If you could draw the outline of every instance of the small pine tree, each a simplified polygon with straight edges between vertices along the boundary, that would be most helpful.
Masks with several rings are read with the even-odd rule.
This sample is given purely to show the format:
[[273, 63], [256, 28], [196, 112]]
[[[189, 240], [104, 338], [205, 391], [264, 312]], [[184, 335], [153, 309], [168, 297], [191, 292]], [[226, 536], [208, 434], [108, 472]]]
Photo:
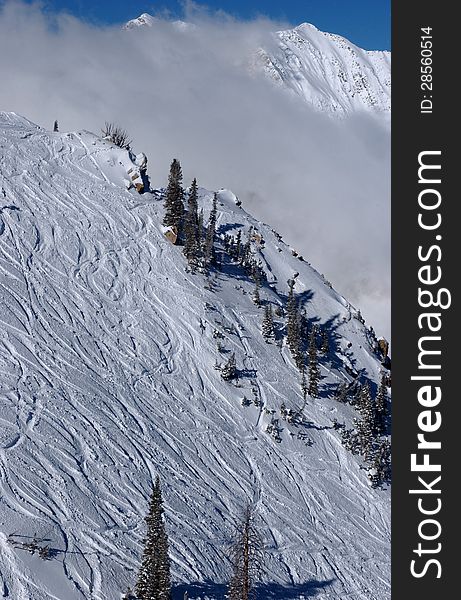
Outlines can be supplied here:
[[349, 388], [347, 384], [345, 383], [340, 383], [337, 388], [335, 392], [335, 396], [334, 396], [337, 401], [341, 403], [347, 403], [348, 399], [348, 394]]
[[195, 177], [190, 188], [188, 199], [188, 210], [184, 227], [184, 253], [190, 266], [194, 269], [199, 265], [201, 256], [199, 224], [198, 205], [198, 199], [197, 182]]
[[182, 226], [184, 214], [183, 192], [182, 185], [182, 171], [180, 163], [177, 159], [174, 159], [171, 164], [167, 188], [166, 190], [164, 204], [165, 213], [163, 223], [166, 226], [175, 227], [180, 234]]
[[258, 530], [254, 509], [248, 505], [243, 514], [240, 522], [237, 527], [230, 546], [230, 554], [233, 570], [233, 574], [228, 589], [227, 600], [249, 600], [253, 595], [255, 586], [258, 581], [262, 565], [264, 552], [262, 539]]
[[287, 316], [287, 335], [286, 340], [298, 368], [301, 369], [304, 362], [304, 357], [302, 351], [302, 342], [300, 332], [300, 313], [297, 299], [294, 292], [294, 279], [288, 280], [289, 291], [286, 308]]
[[369, 479], [373, 488], [376, 488], [391, 480], [391, 445], [389, 440], [383, 440], [378, 447], [374, 450], [373, 455], [370, 461], [370, 467], [368, 473]]
[[343, 428], [341, 432], [341, 441], [343, 445], [346, 449], [350, 451], [354, 454], [360, 454], [361, 449], [359, 444], [357, 432], [352, 429], [347, 429]]
[[240, 246], [240, 256], [239, 263], [242, 267], [247, 268], [250, 261], [252, 257], [251, 246], [251, 241], [253, 228], [251, 227], [248, 233], [247, 238], [244, 244]]
[[273, 314], [272, 309], [272, 305], [268, 303], [264, 308], [264, 314], [262, 324], [262, 334], [266, 342], [268, 343], [272, 340], [275, 340], [275, 328]]
[[214, 261], [214, 245], [216, 233], [217, 213], [217, 193], [214, 193], [213, 200], [212, 208], [206, 232], [204, 246], [204, 265], [207, 269]]
[[54, 123], [53, 130], [55, 132], [59, 132], [59, 127], [58, 122], [56, 119]]
[[240, 259], [241, 247], [241, 238], [242, 234], [240, 228], [239, 230], [236, 237], [235, 248], [234, 253], [235, 259], [238, 261]]
[[255, 286], [252, 296], [252, 299], [255, 305], [259, 307], [261, 306], [260, 290], [261, 284], [261, 280], [259, 270], [260, 269], [254, 268], [252, 274], [252, 276]]
[[307, 399], [308, 391], [309, 391], [306, 377], [306, 369], [304, 363], [301, 370], [301, 389], [303, 396], [303, 403], [302, 407], [301, 412], [303, 412], [305, 408], [307, 403]]
[[136, 586], [136, 597], [140, 600], [171, 600], [170, 561], [168, 551], [168, 538], [165, 529], [163, 503], [159, 478], [157, 475], [150, 500], [149, 512], [145, 519], [147, 526], [147, 533], [142, 561]]
[[318, 397], [319, 393], [320, 372], [318, 364], [316, 339], [317, 335], [317, 329], [315, 325], [314, 325], [311, 330], [309, 338], [308, 350], [309, 364], [309, 384], [308, 391], [310, 396], [314, 397]]
[[236, 378], [237, 372], [235, 353], [232, 353], [227, 362], [221, 369], [221, 376], [225, 381], [229, 381]]
[[203, 230], [204, 226], [204, 222], [203, 209], [200, 209], [198, 216], [198, 226], [197, 224], [198, 230], [199, 243], [201, 247], [202, 242]]
[[360, 389], [356, 406], [361, 415], [361, 419], [354, 419], [354, 423], [356, 431], [356, 437], [359, 453], [363, 455], [369, 461], [375, 444], [376, 434], [376, 411], [374, 401], [371, 392], [369, 383], [367, 381]]
[[388, 399], [387, 398], [387, 392], [386, 377], [383, 373], [380, 384], [376, 398], [375, 407], [376, 412], [375, 425], [375, 433], [379, 435], [386, 432], [387, 408]]
[[367, 382], [361, 387], [357, 403], [357, 407], [365, 423], [366, 430], [369, 430], [372, 437], [376, 437], [380, 433], [379, 424], [379, 415], [377, 409], [377, 405], [372, 396], [370, 386], [368, 382]]
[[320, 348], [322, 353], [324, 354], [328, 354], [330, 350], [330, 346], [328, 333], [324, 328], [322, 331], [321, 348]]

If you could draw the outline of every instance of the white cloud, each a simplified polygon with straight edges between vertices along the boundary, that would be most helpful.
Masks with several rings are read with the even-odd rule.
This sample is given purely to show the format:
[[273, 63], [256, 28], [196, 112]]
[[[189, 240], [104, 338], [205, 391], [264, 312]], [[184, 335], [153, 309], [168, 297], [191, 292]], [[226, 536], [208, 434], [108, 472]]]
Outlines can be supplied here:
[[196, 176], [200, 185], [214, 189], [225, 186], [234, 190], [249, 210], [271, 224], [364, 313], [377, 332], [390, 336], [390, 137], [388, 128], [370, 116], [355, 116], [338, 122], [321, 115], [261, 78], [249, 75], [245, 67], [252, 51], [268, 40], [268, 32], [281, 26], [266, 19], [243, 23], [222, 15], [214, 16], [193, 9], [185, 18], [194, 19], [198, 27], [181, 30], [162, 18], [151, 28], [123, 31], [116, 27], [95, 27], [63, 15], [50, 22], [38, 7], [7, 1], [0, 11], [0, 109], [14, 111], [49, 129], [57, 118], [62, 130], [89, 129], [97, 132], [106, 120], [116, 122], [128, 130], [137, 151], [147, 152], [153, 185], [165, 185], [171, 158], [180, 158], [186, 181]]

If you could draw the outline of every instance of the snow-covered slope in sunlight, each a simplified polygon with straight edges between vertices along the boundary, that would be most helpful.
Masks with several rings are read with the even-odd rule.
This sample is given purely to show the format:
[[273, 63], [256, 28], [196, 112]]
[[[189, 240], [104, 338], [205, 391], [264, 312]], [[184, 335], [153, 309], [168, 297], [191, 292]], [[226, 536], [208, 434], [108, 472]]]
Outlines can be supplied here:
[[278, 84], [291, 90], [307, 102], [322, 111], [341, 115], [359, 111], [389, 114], [391, 106], [391, 53], [384, 51], [365, 51], [341, 36], [320, 31], [312, 24], [305, 23], [295, 28], [278, 32], [273, 35], [273, 45], [258, 51], [255, 56], [254, 64], [257, 69], [262, 68], [267, 75]]
[[[238, 514], [247, 501], [255, 502], [267, 551], [261, 598], [293, 599], [297, 598], [385, 600], [390, 594], [390, 549], [389, 490], [372, 490], [359, 460], [344, 449], [332, 420], [351, 422], [354, 409], [333, 399], [334, 389], [357, 374], [377, 383], [381, 367], [373, 348], [373, 338], [354, 310], [309, 264], [296, 256], [271, 229], [248, 215], [230, 191], [220, 190], [218, 197], [218, 234], [255, 231], [253, 245], [269, 279], [261, 288], [261, 300], [284, 305], [288, 279], [297, 273], [295, 290], [302, 300], [309, 321], [322, 323], [336, 341], [337, 351], [321, 359], [321, 398], [308, 400], [303, 422], [296, 426], [281, 419], [280, 405], [299, 410], [302, 403], [298, 374], [287, 347], [265, 343], [261, 333], [262, 310], [250, 300], [254, 285], [235, 264], [225, 261], [207, 284], [203, 275], [187, 273], [182, 249], [171, 244], [162, 233], [163, 204], [160, 190], [140, 195], [124, 185], [132, 161], [128, 153], [88, 132], [51, 134], [13, 113], [0, 113], [0, 372], [0, 593], [15, 600], [115, 600], [134, 582], [141, 557], [145, 515], [153, 477], [161, 475], [177, 599], [188, 589], [190, 598], [221, 598], [230, 570], [225, 547]], [[8, 542], [14, 533], [16, 541], [42, 537], [52, 550], [51, 560], [43, 560]], [[225, 359], [235, 352], [239, 374], [239, 385], [224, 381], [214, 366]], [[213, 193], [200, 189], [200, 202], [207, 220]], [[265, 431], [273, 418], [280, 419], [280, 443]], [[217, 352], [217, 336], [224, 354]]]

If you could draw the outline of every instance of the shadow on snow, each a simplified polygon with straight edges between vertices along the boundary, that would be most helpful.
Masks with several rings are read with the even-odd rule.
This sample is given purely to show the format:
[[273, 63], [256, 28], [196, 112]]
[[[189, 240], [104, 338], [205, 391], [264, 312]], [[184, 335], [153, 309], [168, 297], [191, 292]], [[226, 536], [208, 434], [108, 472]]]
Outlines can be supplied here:
[[[254, 597], [255, 600], [299, 600], [299, 598], [313, 598], [323, 589], [331, 585], [334, 579], [322, 581], [312, 580], [304, 583], [287, 586], [276, 583], [261, 584], [256, 587]], [[183, 600], [185, 592], [187, 592], [189, 600], [205, 600], [206, 597], [212, 600], [225, 600], [225, 596], [227, 591], [227, 585], [216, 583], [209, 581], [186, 584], [176, 585], [173, 590], [173, 600]]]

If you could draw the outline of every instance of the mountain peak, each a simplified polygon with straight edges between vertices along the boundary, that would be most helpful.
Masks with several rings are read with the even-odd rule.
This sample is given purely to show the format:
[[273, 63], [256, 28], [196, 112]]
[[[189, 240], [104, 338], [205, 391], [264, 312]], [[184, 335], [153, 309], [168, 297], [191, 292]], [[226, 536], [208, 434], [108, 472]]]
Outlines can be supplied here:
[[159, 19], [157, 19], [148, 13], [143, 13], [138, 17], [129, 21], [125, 24], [123, 28], [128, 30], [133, 29], [137, 27], [145, 27], [143, 26], [151, 27]]

